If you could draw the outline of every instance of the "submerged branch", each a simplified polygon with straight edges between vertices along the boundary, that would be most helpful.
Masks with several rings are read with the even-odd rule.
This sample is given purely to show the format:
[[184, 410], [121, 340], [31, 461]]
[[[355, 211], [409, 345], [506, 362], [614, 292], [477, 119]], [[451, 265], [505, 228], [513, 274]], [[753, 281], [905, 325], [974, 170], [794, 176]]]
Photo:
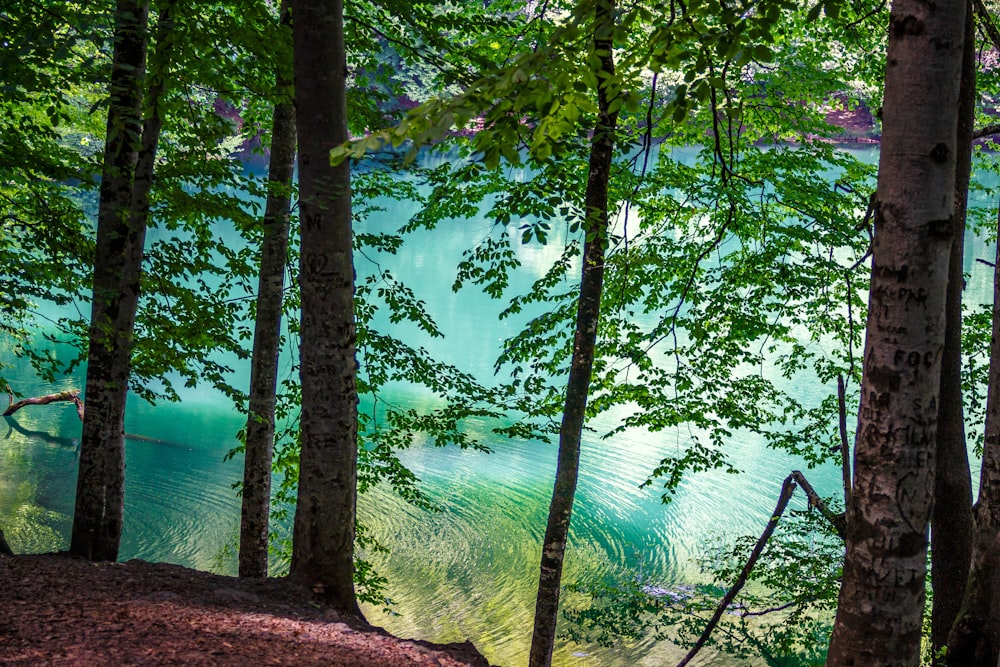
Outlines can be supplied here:
[[[13, 391], [8, 385], [6, 389], [9, 397], [9, 407], [3, 412], [1, 416], [9, 417], [22, 408], [28, 405], [44, 405], [56, 402], [72, 401], [76, 406], [78, 417], [82, 423], [84, 419], [85, 409], [84, 402], [79, 397], [80, 389], [73, 389], [42, 396], [24, 399], [15, 403]], [[125, 432], [124, 437], [128, 440], [152, 443], [187, 448], [187, 445], [159, 438], [133, 434]], [[27, 432], [18, 427], [19, 432], [32, 435], [38, 435], [38, 432]], [[52, 439], [50, 435], [48, 438], [57, 444], [63, 444], [60, 439]]]

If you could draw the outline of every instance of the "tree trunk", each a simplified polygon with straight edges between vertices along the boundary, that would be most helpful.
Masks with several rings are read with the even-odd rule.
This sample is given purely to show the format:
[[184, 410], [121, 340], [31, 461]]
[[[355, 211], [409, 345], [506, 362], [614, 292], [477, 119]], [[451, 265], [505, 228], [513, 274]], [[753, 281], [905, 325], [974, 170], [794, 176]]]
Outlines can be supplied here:
[[131, 327], [125, 290], [135, 287], [126, 283], [127, 263], [134, 255], [128, 244], [136, 239], [130, 227], [133, 183], [140, 146], [142, 83], [145, 66], [148, 0], [118, 0], [115, 12], [115, 43], [110, 85], [110, 101], [99, 204], [86, 391], [88, 407], [83, 426], [71, 547], [71, 553], [93, 560], [117, 560], [123, 517], [124, 451], [124, 412], [128, 381]]
[[12, 557], [16, 555], [14, 553], [7, 542], [3, 533], [2, 529], [0, 529], [0, 556], [5, 556]]
[[976, 98], [976, 64], [974, 14], [970, 9], [966, 16], [956, 144], [955, 229], [950, 252], [945, 318], [945, 333], [940, 384], [934, 500], [931, 522], [932, 650], [935, 655], [947, 642], [949, 633], [961, 606], [970, 568], [972, 545], [972, 484], [966, 443], [961, 379], [962, 361], [961, 339], [962, 293], [964, 286], [964, 242], [968, 193], [971, 173], [972, 135], [974, 129]]
[[978, 499], [974, 509], [974, 530], [971, 569], [961, 610], [948, 640], [947, 664], [951, 667], [996, 667], [1000, 662], [1000, 248], [998, 248], [994, 282], [994, 299], [989, 381], [984, 439], [984, 452]]
[[580, 444], [590, 386], [604, 277], [604, 257], [607, 241], [608, 217], [608, 191], [614, 151], [614, 141], [618, 114], [609, 110], [611, 93], [608, 88], [614, 78], [613, 39], [615, 0], [598, 0], [595, 13], [594, 50], [600, 61], [600, 70], [597, 74], [599, 112], [592, 139], [585, 203], [587, 215], [580, 291], [572, 357], [560, 432], [557, 471], [542, 550], [533, 633], [529, 659], [529, 667], [546, 667], [551, 664], [555, 641], [562, 572], [579, 469]]
[[348, 160], [331, 167], [330, 150], [348, 139], [345, 86], [347, 73], [344, 43], [342, 0], [293, 0], [294, 61], [299, 157], [301, 244], [299, 275], [301, 291], [301, 347], [300, 352], [302, 396], [300, 475], [293, 538], [291, 574], [308, 584], [322, 600], [344, 613], [360, 616], [353, 584], [353, 554], [356, 514], [357, 470], [357, 402], [350, 173]]
[[[296, 142], [294, 104], [289, 100], [276, 104], [273, 112], [269, 169], [269, 188], [264, 217], [253, 351], [252, 355], [248, 421], [246, 429], [246, 437], [239, 560], [240, 577], [266, 577], [268, 565], [268, 533], [277, 377], [285, 270], [288, 244], [291, 192]], [[280, 96], [292, 93], [292, 83], [284, 74], [278, 73], [276, 86]], [[289, 0], [282, 2], [280, 35], [285, 38], [289, 17]]]
[[827, 666], [915, 666], [919, 664], [927, 550], [927, 532], [934, 492], [938, 392], [941, 370], [949, 255], [955, 230], [954, 199], [958, 92], [963, 50], [966, 1], [948, 0], [932, 4], [908, 0], [896, 0], [891, 10], [883, 119], [884, 126], [877, 193], [872, 275], [856, 448], [852, 514], [848, 522], [847, 548], [837, 614], [827, 661]]

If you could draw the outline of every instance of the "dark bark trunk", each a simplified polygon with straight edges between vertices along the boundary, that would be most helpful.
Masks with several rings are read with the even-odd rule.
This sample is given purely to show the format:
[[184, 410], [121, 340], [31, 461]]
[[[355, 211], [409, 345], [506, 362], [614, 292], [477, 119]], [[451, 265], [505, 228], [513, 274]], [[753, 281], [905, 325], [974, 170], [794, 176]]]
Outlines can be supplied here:
[[0, 556], [5, 556], [12, 557], [16, 555], [14, 553], [7, 542], [3, 533], [2, 529], [0, 529]]
[[607, 241], [609, 184], [613, 158], [617, 113], [609, 110], [610, 94], [607, 85], [614, 77], [614, 63], [612, 53], [615, 4], [613, 0], [598, 0], [595, 14], [594, 49], [600, 60], [598, 96], [599, 112], [592, 140], [585, 203], [587, 215], [580, 291], [572, 357], [560, 433], [556, 477], [542, 550], [533, 633], [529, 659], [529, 667], [546, 667], [551, 664], [555, 641], [562, 572], [578, 475], [582, 429], [584, 425], [594, 357], [604, 273], [604, 257]]
[[[269, 172], [269, 188], [264, 217], [253, 351], [252, 355], [248, 421], [246, 429], [246, 437], [239, 560], [240, 577], [266, 577], [268, 564], [268, 533], [277, 377], [284, 284], [288, 243], [291, 192], [296, 143], [294, 105], [288, 101], [276, 104], [273, 114]], [[279, 74], [277, 80], [278, 93], [284, 95], [291, 93], [292, 83], [286, 76]], [[287, 0], [281, 7], [281, 36], [286, 36], [289, 12]]]
[[972, 143], [976, 101], [976, 55], [973, 11], [967, 11], [958, 114], [955, 195], [955, 231], [950, 253], [945, 318], [945, 334], [940, 385], [934, 501], [931, 522], [931, 579], [933, 594], [932, 621], [932, 650], [935, 655], [947, 642], [949, 633], [961, 606], [970, 568], [972, 545], [972, 482], [966, 443], [961, 379], [962, 361], [961, 339], [962, 295], [964, 284], [964, 243], [967, 203], [971, 171]]
[[300, 475], [294, 528], [291, 574], [305, 583], [324, 601], [343, 613], [360, 616], [353, 584], [357, 478], [357, 401], [350, 174], [348, 160], [331, 167], [330, 150], [348, 139], [345, 88], [346, 71], [342, 1], [293, 0], [294, 61], [299, 158], [301, 241], [299, 276], [301, 291], [301, 371], [302, 397]]
[[967, 0], [948, 0], [931, 4], [910, 0], [894, 1], [890, 17], [883, 123], [868, 320], [855, 458], [852, 512], [848, 522], [846, 554], [836, 619], [827, 660], [829, 666], [915, 666], [919, 664], [926, 572], [927, 534], [934, 492], [937, 423], [949, 255], [955, 228], [954, 202], [957, 111]]
[[950, 667], [996, 667], [1000, 662], [1000, 248], [998, 248], [994, 282], [994, 299], [989, 381], [984, 439], [984, 453], [980, 479], [979, 496], [974, 509], [974, 529], [971, 568], [961, 609], [948, 640], [947, 663]]
[[128, 244], [134, 237], [129, 228], [133, 183], [140, 145], [142, 81], [145, 65], [148, 1], [118, 0], [115, 12], [115, 43], [110, 88], [110, 102], [99, 205], [86, 392], [88, 407], [83, 426], [71, 548], [74, 554], [93, 560], [117, 560], [123, 515], [124, 454], [124, 410], [129, 368], [130, 328], [122, 330], [126, 264], [133, 254]]
[[[86, 391], [88, 407], [84, 417], [71, 552], [93, 560], [116, 560], [120, 543], [124, 505], [124, 417], [131, 363], [132, 339], [140, 289], [140, 276], [156, 152], [163, 121], [161, 104], [172, 43], [173, 3], [166, 3], [157, 20], [156, 50], [151, 59], [152, 83], [145, 96], [146, 118], [142, 121], [142, 86], [145, 75], [146, 24], [149, 6], [122, 1], [116, 10], [116, 19], [129, 26], [120, 42], [129, 48], [122, 60], [122, 92], [128, 87], [129, 106], [115, 112], [114, 92], [108, 126], [109, 143], [125, 140], [130, 146], [106, 148], [105, 169], [102, 179]], [[108, 150], [112, 150], [112, 169], [108, 171]], [[106, 191], [104, 178], [111, 177]], [[116, 88], [113, 69], [112, 90]]]

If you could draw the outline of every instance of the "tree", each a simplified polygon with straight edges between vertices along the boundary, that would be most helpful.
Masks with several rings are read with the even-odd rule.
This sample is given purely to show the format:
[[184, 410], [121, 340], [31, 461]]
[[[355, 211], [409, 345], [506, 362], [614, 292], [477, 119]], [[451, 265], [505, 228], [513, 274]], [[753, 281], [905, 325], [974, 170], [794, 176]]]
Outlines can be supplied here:
[[964, 255], [967, 206], [972, 164], [972, 138], [976, 109], [976, 49], [974, 23], [974, 12], [967, 9], [958, 114], [955, 196], [955, 228], [951, 244], [945, 312], [945, 332], [941, 371], [933, 505], [931, 521], [931, 581], [933, 593], [932, 622], [932, 653], [936, 654], [945, 645], [961, 605], [969, 573], [972, 544], [972, 488], [965, 432], [962, 389], [962, 292], [964, 288]]
[[592, 54], [597, 64], [594, 78], [597, 82], [598, 114], [593, 131], [584, 206], [586, 216], [582, 231], [585, 237], [573, 348], [560, 431], [557, 469], [542, 550], [539, 581], [529, 662], [530, 667], [545, 667], [551, 664], [557, 626], [562, 570], [579, 472], [580, 444], [586, 415], [600, 314], [605, 255], [608, 243], [608, 193], [615, 147], [615, 135], [620, 101], [612, 107], [618, 96], [615, 79], [613, 47], [615, 0], [598, 0], [595, 4]]
[[[275, 427], [275, 402], [286, 262], [288, 242], [291, 193], [296, 144], [294, 106], [290, 98], [275, 104], [272, 121], [269, 172], [269, 185], [264, 217], [250, 385], [249, 414], [245, 434], [245, 453], [239, 557], [239, 574], [244, 577], [266, 577], [267, 570], [272, 457]], [[276, 85], [281, 95], [291, 95], [291, 83], [288, 76], [279, 72]], [[288, 0], [282, 3], [280, 35], [285, 37], [289, 21]]]
[[143, 89], [146, 64], [148, 1], [120, 0], [115, 7], [115, 52], [109, 89], [111, 98], [100, 195], [86, 391], [89, 407], [84, 421], [71, 547], [73, 553], [94, 560], [115, 560], [118, 554], [124, 510], [124, 414], [131, 367], [132, 338], [140, 288], [140, 274], [157, 144], [163, 120], [160, 108], [171, 44], [172, 2], [167, 3], [159, 16], [151, 86], [143, 103]]
[[[904, 0], [893, 3], [890, 16], [879, 180], [876, 196], [871, 288], [855, 458], [853, 505], [848, 519], [847, 548], [837, 613], [827, 665], [917, 665], [919, 660], [926, 568], [927, 530], [933, 496], [935, 449], [948, 259], [955, 227], [954, 204], [957, 109], [966, 4], [960, 1], [926, 4]], [[927, 104], [915, 105], [913, 99], [927, 100]]]
[[342, 0], [297, 0], [292, 3], [296, 121], [299, 140], [299, 170], [301, 241], [299, 280], [301, 292], [300, 371], [302, 388], [301, 453], [290, 573], [310, 586], [319, 597], [343, 613], [360, 616], [353, 585], [357, 481], [357, 366], [355, 346], [354, 281], [349, 162], [330, 165], [330, 151], [347, 140], [346, 73]]
[[[974, 507], [974, 528], [970, 571], [960, 611], [949, 636], [946, 660], [948, 667], [995, 667], [1000, 657], [1000, 270], [995, 270], [990, 365], [984, 438], [984, 446], [978, 499]], [[997, 258], [1000, 267], [1000, 248]]]

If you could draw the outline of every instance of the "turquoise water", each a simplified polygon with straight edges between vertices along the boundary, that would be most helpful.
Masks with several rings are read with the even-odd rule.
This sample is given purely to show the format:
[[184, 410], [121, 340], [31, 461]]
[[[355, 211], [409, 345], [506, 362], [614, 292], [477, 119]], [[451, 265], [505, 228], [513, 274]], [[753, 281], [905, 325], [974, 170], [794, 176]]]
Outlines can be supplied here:
[[[495, 450], [490, 454], [416, 444], [402, 456], [443, 511], [437, 514], [416, 510], [379, 489], [361, 498], [359, 512], [393, 553], [374, 559], [387, 579], [398, 617], [367, 609], [369, 620], [396, 633], [437, 641], [472, 640], [495, 664], [514, 665], [526, 662], [540, 546], [555, 465], [555, 445], [495, 439], [487, 424], [469, 424]], [[772, 510], [782, 479], [804, 462], [785, 453], [766, 449], [756, 437], [737, 433], [729, 444], [730, 461], [743, 472], [736, 477], [716, 470], [687, 477], [671, 505], [663, 506], [658, 488], [639, 487], [662, 456], [683, 450], [687, 433], [630, 431], [607, 441], [585, 436], [567, 577], [611, 563], [642, 563], [643, 570], [669, 585], [698, 577], [692, 559], [714, 540], [758, 533]], [[144, 558], [233, 573], [231, 550], [237, 539], [239, 504], [231, 485], [242, 477], [242, 459], [223, 460], [244, 420], [224, 397], [210, 390], [182, 389], [183, 403], [152, 406], [131, 398], [125, 430], [160, 441], [127, 441], [126, 516], [120, 558]], [[71, 404], [56, 404], [22, 409], [0, 437], [0, 519], [16, 551], [42, 551], [67, 547], [74, 492], [79, 422]], [[357, 258], [359, 277], [374, 271], [372, 260], [418, 291], [446, 337], [419, 341], [433, 355], [488, 379], [501, 341], [516, 325], [496, 318], [503, 305], [474, 290], [450, 291], [460, 253], [486, 236], [493, 222], [473, 219], [413, 236], [396, 257]], [[666, 644], [602, 649], [572, 644], [558, 647], [556, 663], [567, 665], [655, 665], [684, 653]], [[40, 382], [26, 365], [18, 363], [3, 373], [22, 395], [36, 395], [83, 386], [83, 374], [64, 379], [56, 386]], [[516, 289], [539, 277], [558, 254], [558, 238], [548, 247], [515, 244], [523, 266]], [[988, 296], [992, 277], [973, 257], [993, 258], [979, 243], [968, 261], [970, 301]], [[415, 205], [386, 202], [391, 208], [366, 222], [365, 230], [396, 229], [416, 210]], [[829, 467], [807, 472], [821, 494], [838, 493], [840, 469]], [[389, 396], [395, 402], [417, 406], [428, 399], [403, 386]], [[804, 398], [818, 400], [834, 388], [806, 382], [795, 389]], [[623, 414], [603, 415], [593, 426], [601, 433]], [[0, 347], [0, 360], [12, 361], [9, 350]], [[415, 330], [399, 329], [396, 335], [417, 336]], [[723, 658], [703, 664], [727, 664]], [[805, 507], [797, 496], [792, 506]]]

